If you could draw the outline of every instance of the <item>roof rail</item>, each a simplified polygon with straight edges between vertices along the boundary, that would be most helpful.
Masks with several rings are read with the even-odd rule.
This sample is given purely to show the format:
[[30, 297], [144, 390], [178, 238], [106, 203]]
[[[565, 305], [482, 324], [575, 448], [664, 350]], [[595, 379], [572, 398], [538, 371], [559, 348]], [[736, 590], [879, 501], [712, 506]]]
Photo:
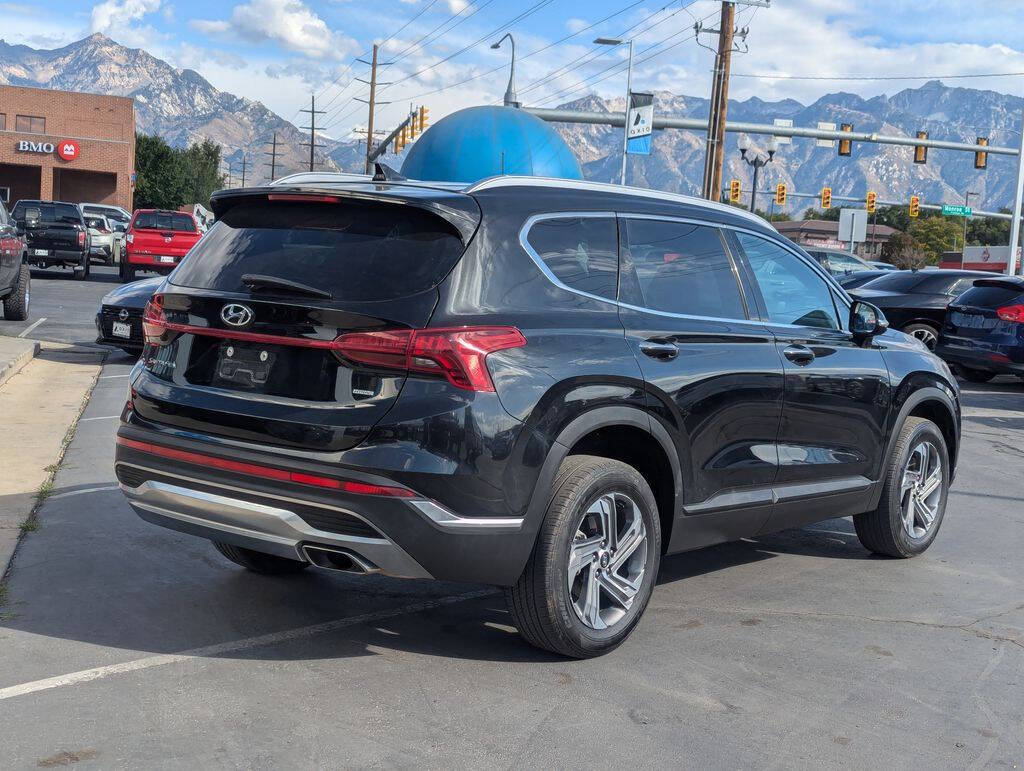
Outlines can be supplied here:
[[517, 186], [525, 186], [578, 189], [623, 195], [674, 201], [731, 213], [766, 226], [771, 227], [763, 218], [743, 209], [693, 196], [634, 187], [580, 180], [527, 176], [502, 175], [483, 179], [467, 187], [463, 192], [470, 194], [491, 188]]

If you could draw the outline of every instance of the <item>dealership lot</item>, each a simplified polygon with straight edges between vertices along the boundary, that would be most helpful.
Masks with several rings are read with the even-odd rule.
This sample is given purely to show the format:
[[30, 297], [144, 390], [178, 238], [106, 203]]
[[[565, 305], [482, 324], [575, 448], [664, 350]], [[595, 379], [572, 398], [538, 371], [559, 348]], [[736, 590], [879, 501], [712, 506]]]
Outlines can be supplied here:
[[[527, 647], [510, 626], [502, 598], [487, 587], [358, 577], [314, 571], [288, 579], [250, 575], [223, 560], [208, 543], [144, 524], [127, 506], [112, 477], [113, 437], [132, 361], [116, 352], [109, 357], [40, 515], [40, 527], [23, 540], [8, 578], [0, 628], [0, 710], [6, 766], [25, 767], [80, 761], [81, 766], [284, 766], [363, 765], [465, 767], [495, 762], [509, 766], [755, 766], [868, 765], [883, 761], [910, 766], [1019, 765], [1024, 758], [1024, 583], [1021, 462], [1024, 458], [1024, 387], [1014, 378], [965, 388], [964, 448], [943, 528], [931, 551], [906, 563], [870, 558], [846, 519], [665, 559], [651, 605], [635, 634], [614, 654], [590, 661], [567, 661]], [[77, 343], [92, 340], [92, 312], [115, 280], [96, 268], [92, 281], [34, 275], [34, 321], [48, 317], [31, 335]]]

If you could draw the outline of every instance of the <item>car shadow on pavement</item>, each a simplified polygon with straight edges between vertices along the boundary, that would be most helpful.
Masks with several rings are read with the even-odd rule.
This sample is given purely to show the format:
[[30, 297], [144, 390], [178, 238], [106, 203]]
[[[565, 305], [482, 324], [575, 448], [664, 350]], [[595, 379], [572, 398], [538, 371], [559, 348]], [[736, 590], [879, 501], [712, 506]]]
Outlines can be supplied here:
[[78, 280], [74, 278], [74, 273], [69, 269], [43, 269], [33, 268], [31, 271], [31, 277], [33, 281], [65, 280], [86, 283], [121, 284], [119, 276], [115, 273], [103, 273], [92, 271], [87, 279]]

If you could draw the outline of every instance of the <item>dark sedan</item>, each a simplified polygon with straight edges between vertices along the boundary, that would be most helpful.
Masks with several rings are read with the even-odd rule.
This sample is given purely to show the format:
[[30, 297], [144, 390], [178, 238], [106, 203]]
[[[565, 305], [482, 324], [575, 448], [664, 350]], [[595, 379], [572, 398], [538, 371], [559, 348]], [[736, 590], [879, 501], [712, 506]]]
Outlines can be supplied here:
[[856, 288], [847, 290], [853, 298], [867, 301], [882, 309], [892, 328], [898, 329], [920, 340], [930, 349], [934, 349], [949, 303], [956, 297], [971, 287], [975, 280], [994, 277], [992, 273], [977, 271], [948, 270], [892, 271]]
[[96, 342], [120, 348], [130, 355], [138, 356], [143, 348], [142, 318], [144, 307], [164, 279], [162, 275], [122, 285], [104, 296], [96, 316], [96, 323], [98, 334]]
[[986, 382], [998, 374], [1014, 374], [1024, 379], [1024, 277], [1000, 277], [993, 276], [979, 281], [950, 304], [935, 352], [958, 368], [961, 375], [973, 382]]
[[837, 281], [848, 291], [861, 286], [882, 276], [889, 275], [892, 271], [880, 269], [873, 269], [854, 272], [839, 276], [836, 276]]

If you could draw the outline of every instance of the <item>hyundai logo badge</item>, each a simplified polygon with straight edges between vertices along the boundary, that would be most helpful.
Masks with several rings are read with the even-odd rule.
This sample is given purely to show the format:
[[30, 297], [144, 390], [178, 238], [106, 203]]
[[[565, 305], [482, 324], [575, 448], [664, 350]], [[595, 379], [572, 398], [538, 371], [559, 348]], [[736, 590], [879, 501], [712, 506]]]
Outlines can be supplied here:
[[220, 314], [222, 319], [227, 325], [235, 327], [244, 327], [251, 323], [254, 315], [252, 310], [247, 306], [239, 304], [228, 304], [223, 307]]

